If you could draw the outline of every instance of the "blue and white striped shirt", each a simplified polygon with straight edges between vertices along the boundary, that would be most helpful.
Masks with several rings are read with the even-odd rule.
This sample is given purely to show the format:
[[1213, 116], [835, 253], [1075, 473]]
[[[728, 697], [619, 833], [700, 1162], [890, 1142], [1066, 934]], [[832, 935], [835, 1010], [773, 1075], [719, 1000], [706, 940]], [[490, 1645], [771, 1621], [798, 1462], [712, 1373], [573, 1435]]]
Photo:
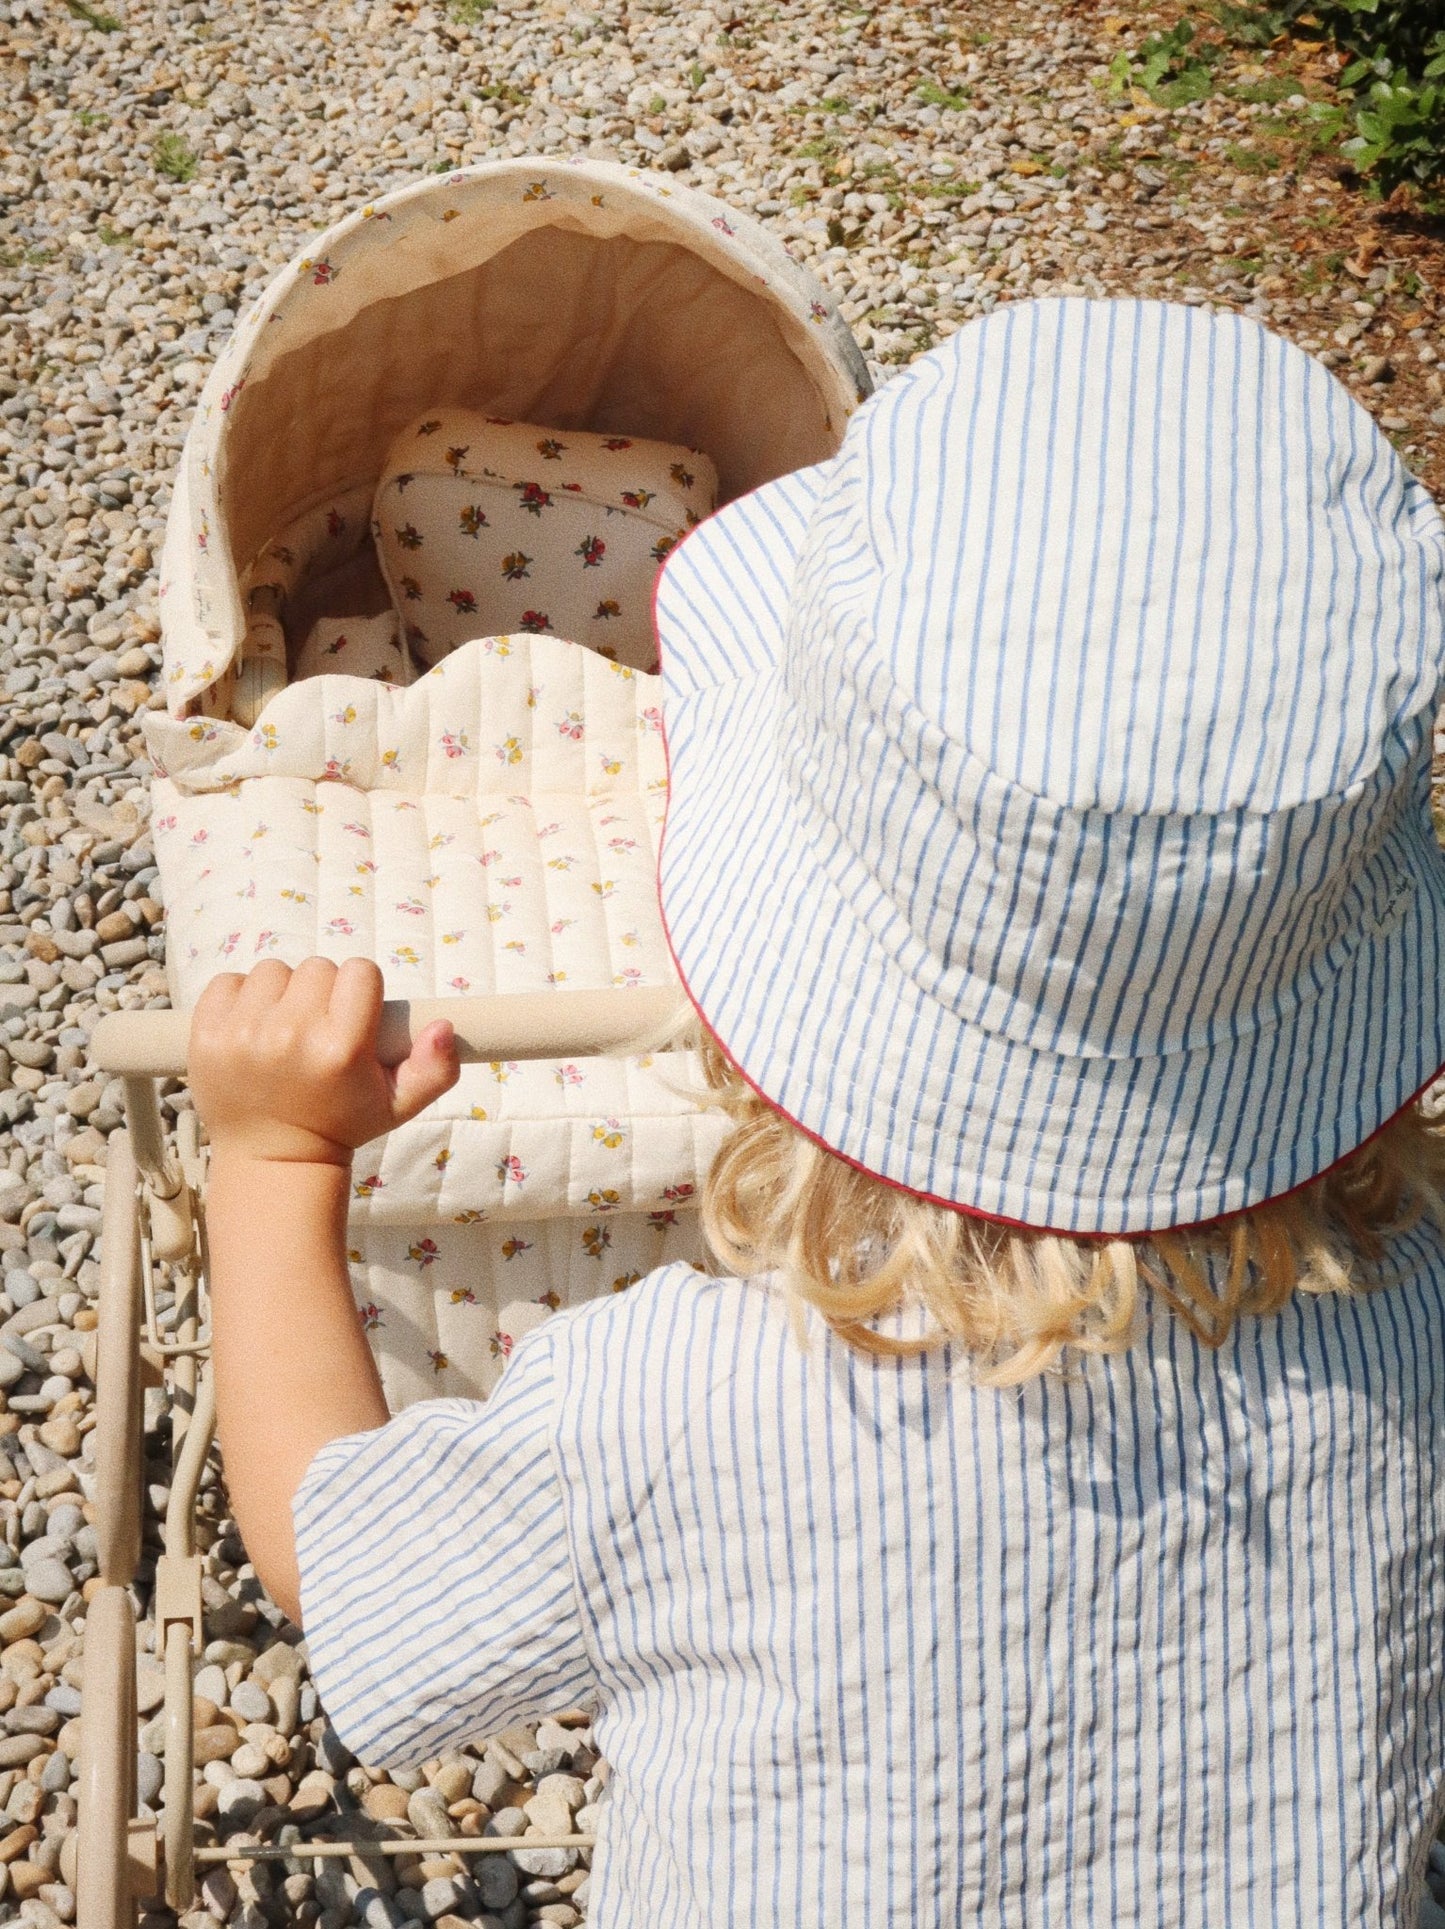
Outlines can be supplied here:
[[561, 1313], [522, 1343], [490, 1402], [430, 1401], [318, 1452], [293, 1503], [311, 1667], [337, 1731], [367, 1762], [401, 1766], [565, 1704], [593, 1705], [597, 1741], [611, 1764], [590, 1894], [593, 1929], [737, 1929], [737, 1925], [1027, 1925], [1232, 1929], [1413, 1924], [1445, 1781], [1445, 1250], [1424, 1231], [1394, 1241], [1390, 1286], [1359, 1298], [1296, 1296], [1279, 1318], [1245, 1321], [1215, 1354], [1162, 1311], [1137, 1349], [1008, 1391], [976, 1390], [945, 1354], [874, 1362], [812, 1320], [800, 1351], [776, 1291], [670, 1267], [620, 1295]]

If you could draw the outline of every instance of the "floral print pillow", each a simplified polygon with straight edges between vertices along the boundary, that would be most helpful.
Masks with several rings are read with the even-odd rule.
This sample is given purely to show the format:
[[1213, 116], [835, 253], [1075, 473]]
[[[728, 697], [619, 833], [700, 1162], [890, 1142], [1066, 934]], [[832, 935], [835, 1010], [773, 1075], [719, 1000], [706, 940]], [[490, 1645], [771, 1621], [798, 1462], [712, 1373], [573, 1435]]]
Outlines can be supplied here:
[[464, 641], [489, 634], [542, 633], [564, 637], [636, 669], [657, 668], [650, 604], [657, 570], [675, 543], [716, 506], [717, 478], [711, 461], [698, 451], [624, 435], [555, 430], [465, 411], [435, 411], [409, 427], [392, 446], [374, 501], [373, 530], [382, 568], [413, 653], [424, 664], [434, 664]]
[[395, 613], [389, 612], [382, 616], [324, 617], [317, 620], [299, 648], [294, 673], [295, 680], [319, 675], [338, 674], [351, 675], [395, 686], [408, 684], [413, 677]]

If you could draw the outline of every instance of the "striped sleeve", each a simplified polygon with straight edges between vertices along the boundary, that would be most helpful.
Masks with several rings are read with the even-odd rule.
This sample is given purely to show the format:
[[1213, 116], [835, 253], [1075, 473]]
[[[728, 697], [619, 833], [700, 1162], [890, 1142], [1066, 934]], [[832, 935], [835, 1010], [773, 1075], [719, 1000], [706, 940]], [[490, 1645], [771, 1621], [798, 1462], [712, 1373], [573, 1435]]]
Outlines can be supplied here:
[[487, 1403], [450, 1399], [414, 1403], [380, 1429], [333, 1440], [318, 1450], [292, 1500], [302, 1613], [312, 1676], [337, 1735], [363, 1762], [385, 1768], [417, 1765], [449, 1746], [494, 1733], [516, 1721], [588, 1700], [596, 1681], [584, 1642], [553, 1447], [552, 1339], [544, 1327], [523, 1339]]

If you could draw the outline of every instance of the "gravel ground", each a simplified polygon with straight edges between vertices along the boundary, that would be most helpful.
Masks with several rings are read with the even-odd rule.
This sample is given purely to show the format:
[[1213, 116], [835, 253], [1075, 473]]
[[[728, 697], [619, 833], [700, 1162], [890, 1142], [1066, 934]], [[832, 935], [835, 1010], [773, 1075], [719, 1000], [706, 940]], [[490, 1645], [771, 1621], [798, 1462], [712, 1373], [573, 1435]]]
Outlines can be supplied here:
[[[93, 1589], [91, 1394], [79, 1351], [95, 1321], [96, 1241], [107, 1138], [120, 1122], [119, 1092], [90, 1069], [88, 1037], [101, 1011], [164, 1002], [163, 913], [148, 834], [139, 730], [158, 656], [153, 568], [176, 455], [207, 362], [244, 305], [307, 234], [370, 196], [432, 169], [498, 152], [592, 151], [674, 170], [767, 220], [834, 290], [880, 376], [996, 301], [1042, 292], [1151, 293], [1247, 308], [1332, 362], [1431, 486], [1445, 485], [1441, 234], [1399, 210], [1373, 210], [1335, 171], [1326, 61], [1299, 47], [1220, 60], [1209, 98], [1167, 110], [1130, 83], [1131, 55], [1162, 16], [1081, 5], [783, 3], [734, 13], [672, 4], [304, 5], [298, 0], [0, 2], [0, 300], [10, 320], [0, 342], [0, 1115], [0, 1916], [46, 1928], [75, 1916], [56, 1864], [74, 1815], [73, 1776], [86, 1597]], [[349, 1811], [428, 1835], [585, 1824], [602, 1779], [580, 1718], [510, 1733], [484, 1751], [388, 1778], [353, 1764], [319, 1715], [293, 1630], [261, 1595], [211, 1470], [202, 1523], [209, 1643], [199, 1680], [202, 1840], [267, 1835]], [[585, 1914], [586, 1870], [566, 1851], [482, 1857], [470, 1883], [448, 1861], [332, 1864], [315, 1879], [299, 1862], [213, 1875], [191, 1923], [574, 1924]], [[140, 1794], [157, 1798], [160, 1736], [142, 1727]], [[166, 1423], [151, 1431], [151, 1509], [165, 1502]], [[160, 1704], [157, 1666], [142, 1659], [143, 1724]], [[136, 1589], [146, 1616], [153, 1557]]]

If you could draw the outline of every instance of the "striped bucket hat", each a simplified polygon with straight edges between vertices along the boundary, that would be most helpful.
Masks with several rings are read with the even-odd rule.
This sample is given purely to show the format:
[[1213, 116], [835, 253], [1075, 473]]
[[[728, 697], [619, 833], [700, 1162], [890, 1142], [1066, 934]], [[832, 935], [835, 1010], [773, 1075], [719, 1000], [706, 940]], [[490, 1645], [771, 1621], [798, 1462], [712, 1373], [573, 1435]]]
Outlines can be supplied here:
[[1321, 365], [1250, 320], [1165, 303], [1066, 301], [1011, 304], [920, 358], [857, 412], [837, 458], [766, 485], [705, 522], [665, 568], [657, 599], [671, 788], [661, 869], [662, 909], [681, 976], [701, 1013], [747, 1080], [803, 1130], [871, 1174], [947, 1205], [1068, 1234], [1142, 1232], [1204, 1221], [1290, 1191], [1357, 1148], [1445, 1066], [1445, 863], [1433, 836], [1429, 791], [1432, 726], [1445, 656], [1445, 524], [1369, 417]]

